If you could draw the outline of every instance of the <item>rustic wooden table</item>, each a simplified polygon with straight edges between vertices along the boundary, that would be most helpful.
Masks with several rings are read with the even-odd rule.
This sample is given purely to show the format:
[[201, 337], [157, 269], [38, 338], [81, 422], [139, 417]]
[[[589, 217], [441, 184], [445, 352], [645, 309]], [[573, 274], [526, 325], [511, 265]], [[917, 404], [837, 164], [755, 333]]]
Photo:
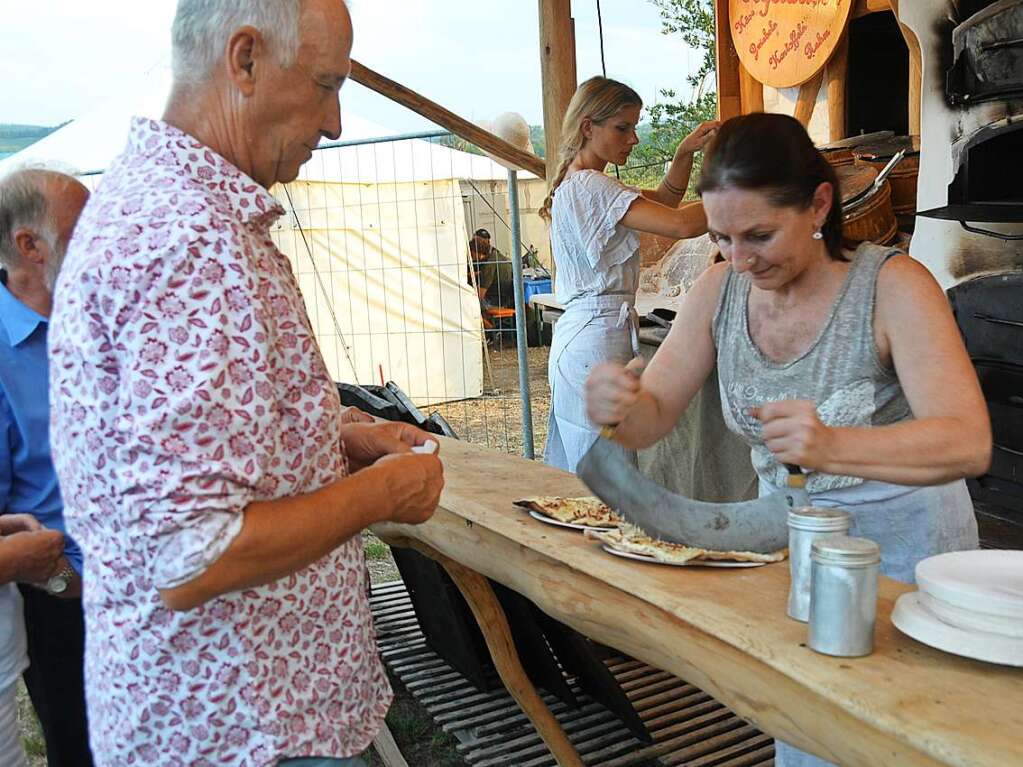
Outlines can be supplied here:
[[577, 477], [544, 465], [451, 440], [442, 441], [447, 485], [439, 509], [429, 522], [420, 526], [380, 524], [373, 531], [392, 545], [413, 547], [444, 563], [466, 596], [491, 647], [499, 673], [562, 765], [583, 764], [519, 666], [504, 617], [484, 576], [520, 592], [549, 614], [590, 637], [694, 683], [768, 733], [847, 767], [889, 765], [955, 765], [959, 767], [1019, 767], [1023, 762], [1023, 670], [981, 663], [933, 650], [899, 633], [889, 621], [895, 598], [912, 587], [881, 578], [874, 654], [860, 659], [840, 659], [817, 654], [806, 648], [806, 626], [786, 618], [787, 563], [747, 569], [720, 569], [658, 566], [613, 557], [577, 532], [542, 524], [511, 503], [523, 495], [588, 495]]

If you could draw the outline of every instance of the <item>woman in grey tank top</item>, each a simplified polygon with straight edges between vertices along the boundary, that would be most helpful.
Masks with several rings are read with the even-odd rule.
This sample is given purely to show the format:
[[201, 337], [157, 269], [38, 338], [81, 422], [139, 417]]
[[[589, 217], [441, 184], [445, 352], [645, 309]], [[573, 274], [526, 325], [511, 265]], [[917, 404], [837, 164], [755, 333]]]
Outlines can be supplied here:
[[[786, 483], [785, 464], [798, 464], [808, 473], [807, 487], [815, 506], [841, 506], [853, 514], [853, 532], [880, 544], [884, 575], [912, 583], [916, 562], [938, 553], [978, 547], [976, 520], [963, 477], [981, 475], [989, 466], [991, 447], [990, 423], [980, 388], [943, 292], [925, 267], [899, 252], [865, 243], [852, 253], [842, 251], [841, 199], [835, 174], [796, 120], [783, 115], [753, 114], [726, 121], [708, 149], [699, 186], [711, 231], [726, 261], [705, 272], [687, 296], [665, 342], [638, 381], [619, 365], [608, 363], [595, 368], [587, 383], [587, 412], [596, 425], [618, 424], [615, 438], [628, 448], [646, 448], [666, 435], [716, 364], [726, 425], [748, 443], [763, 495]], [[829, 764], [777, 741], [776, 764], [783, 767]]]

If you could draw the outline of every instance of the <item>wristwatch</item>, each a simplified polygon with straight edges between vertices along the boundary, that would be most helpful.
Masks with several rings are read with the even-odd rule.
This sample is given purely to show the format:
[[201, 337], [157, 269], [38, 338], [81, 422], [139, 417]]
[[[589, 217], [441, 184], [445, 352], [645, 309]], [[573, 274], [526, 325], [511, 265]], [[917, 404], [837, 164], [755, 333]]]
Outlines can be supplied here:
[[56, 596], [65, 592], [69, 586], [76, 573], [69, 563], [65, 560], [60, 570], [46, 581], [44, 588], [50, 594]]

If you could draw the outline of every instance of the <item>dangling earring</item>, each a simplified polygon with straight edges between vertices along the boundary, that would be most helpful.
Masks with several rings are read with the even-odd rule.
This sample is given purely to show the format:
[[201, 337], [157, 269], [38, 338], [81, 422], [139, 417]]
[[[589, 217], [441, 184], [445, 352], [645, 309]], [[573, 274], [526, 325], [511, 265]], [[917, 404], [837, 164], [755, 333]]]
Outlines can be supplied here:
[[818, 241], [823, 239], [823, 234], [821, 230], [816, 230], [812, 235], [812, 239], [817, 240], [819, 240]]

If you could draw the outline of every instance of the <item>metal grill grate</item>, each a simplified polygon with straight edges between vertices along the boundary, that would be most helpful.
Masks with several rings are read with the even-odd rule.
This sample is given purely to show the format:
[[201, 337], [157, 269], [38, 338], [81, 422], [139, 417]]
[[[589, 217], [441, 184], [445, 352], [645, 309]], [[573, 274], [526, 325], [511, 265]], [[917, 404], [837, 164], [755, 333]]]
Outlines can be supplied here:
[[[614, 715], [572, 686], [582, 705], [572, 709], [548, 695], [542, 695], [588, 767], [626, 767], [630, 765], [655, 765], [659, 767], [768, 767], [773, 764], [773, 740], [742, 720], [701, 690], [674, 676], [623, 656], [605, 662], [639, 713], [653, 738], [653, 745], [642, 744], [632, 736]], [[403, 583], [399, 581], [374, 585], [371, 601], [381, 655], [390, 670], [429, 713], [436, 724], [459, 741], [458, 751], [469, 767], [554, 767], [555, 761], [524, 714], [502, 686], [482, 694], [426, 647]]]

